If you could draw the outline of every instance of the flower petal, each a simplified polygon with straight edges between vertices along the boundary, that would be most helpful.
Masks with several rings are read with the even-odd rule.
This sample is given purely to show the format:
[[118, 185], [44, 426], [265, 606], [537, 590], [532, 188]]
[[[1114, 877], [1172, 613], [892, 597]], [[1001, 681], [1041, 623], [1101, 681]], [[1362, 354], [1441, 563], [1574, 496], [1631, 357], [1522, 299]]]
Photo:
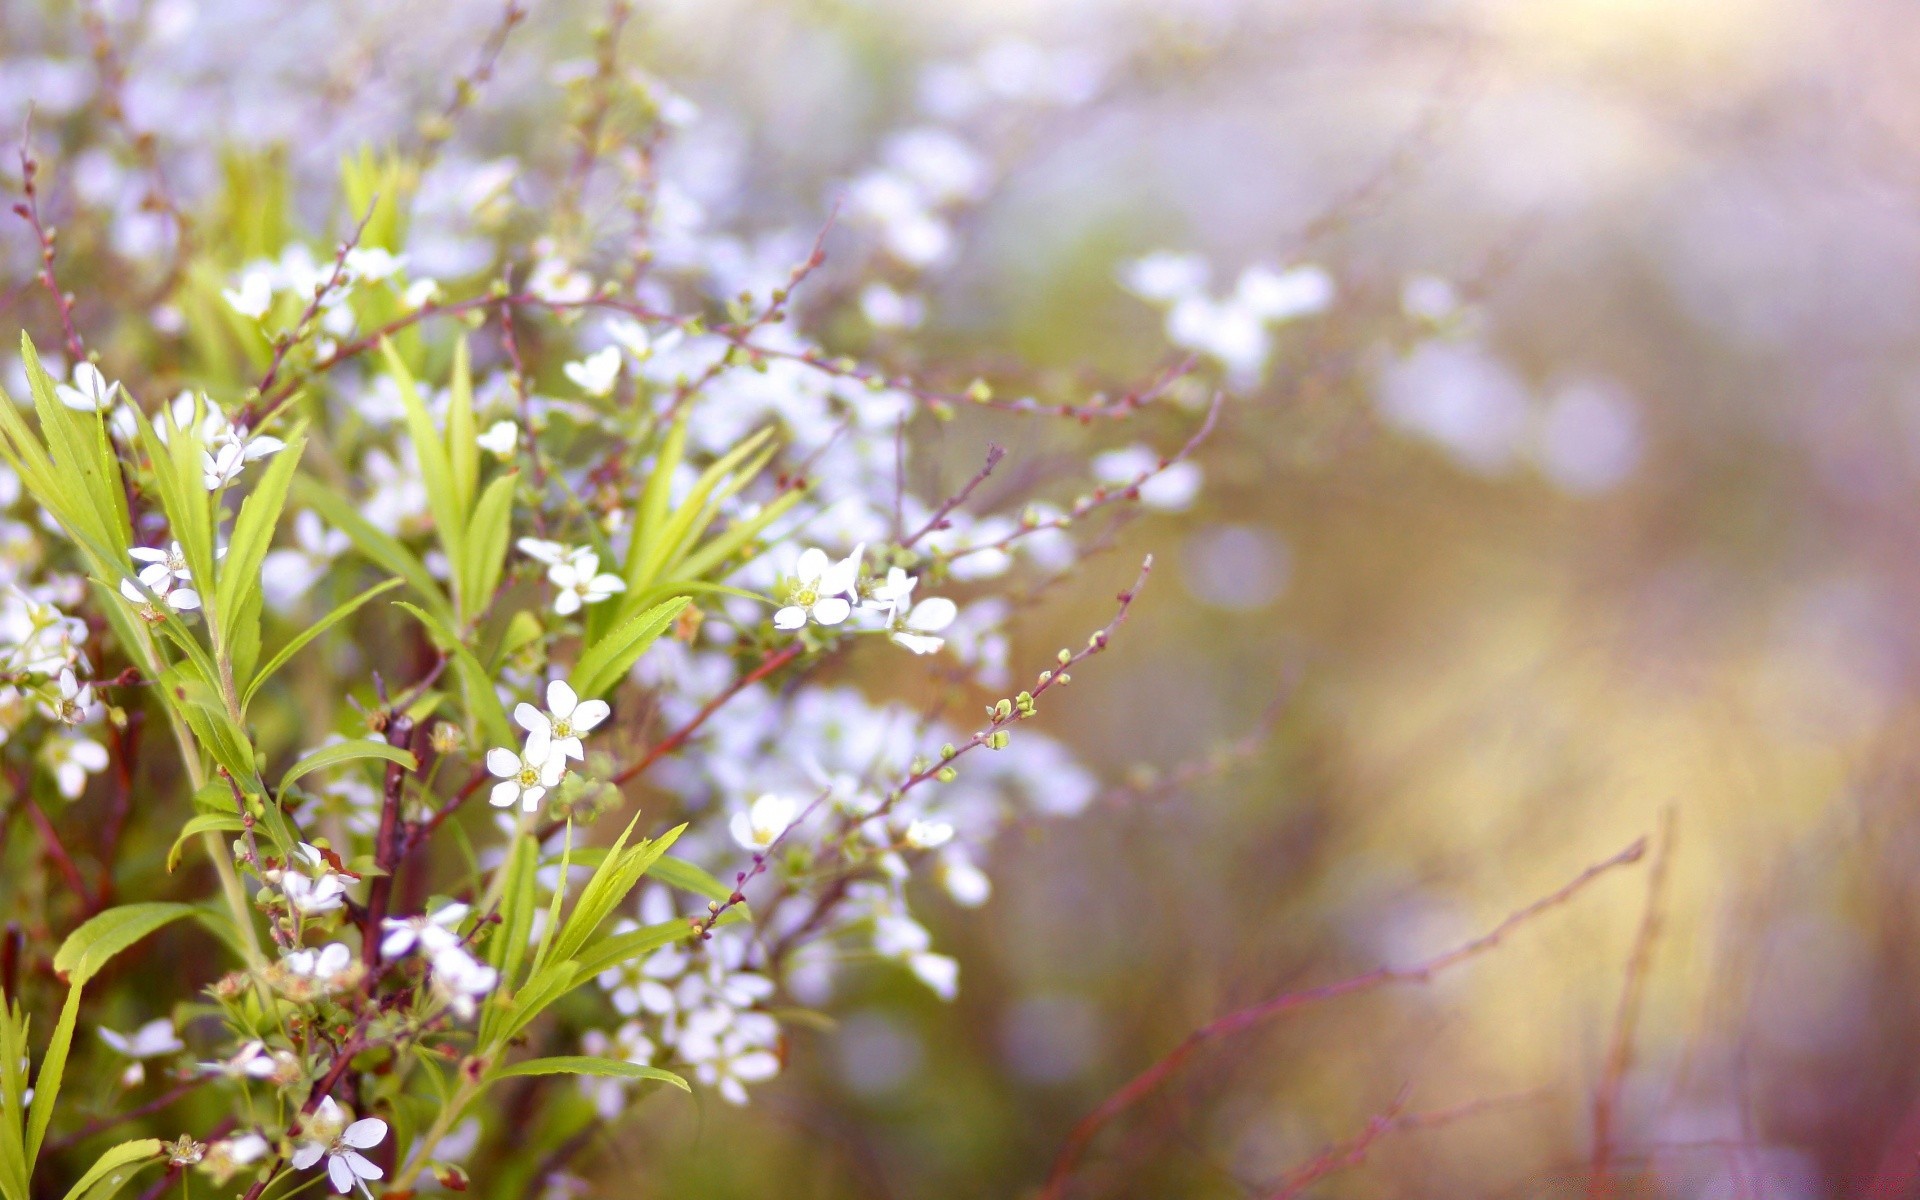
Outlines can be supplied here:
[[551, 730], [551, 724], [547, 716], [530, 704], [522, 702], [514, 706], [513, 717], [516, 723], [529, 732]]
[[548, 708], [555, 718], [565, 719], [573, 714], [578, 704], [578, 696], [564, 679], [556, 679], [549, 684], [546, 693]]
[[490, 773], [501, 778], [510, 778], [518, 773], [521, 763], [520, 758], [510, 750], [496, 747], [488, 750], [486, 757], [486, 764]]
[[374, 1147], [384, 1140], [388, 1131], [388, 1124], [382, 1119], [370, 1117], [357, 1120], [348, 1126], [340, 1136], [340, 1141], [348, 1146], [362, 1149]]
[[489, 801], [492, 806], [503, 808], [512, 806], [518, 798], [520, 789], [518, 782], [511, 780], [505, 780], [495, 785], [491, 791]]
[[812, 613], [815, 620], [822, 625], [836, 625], [846, 620], [851, 612], [851, 605], [844, 599], [834, 595], [820, 600], [813, 606]]
[[610, 713], [610, 706], [604, 701], [595, 699], [580, 703], [573, 711], [570, 724], [576, 733], [583, 733], [591, 730], [601, 723]]

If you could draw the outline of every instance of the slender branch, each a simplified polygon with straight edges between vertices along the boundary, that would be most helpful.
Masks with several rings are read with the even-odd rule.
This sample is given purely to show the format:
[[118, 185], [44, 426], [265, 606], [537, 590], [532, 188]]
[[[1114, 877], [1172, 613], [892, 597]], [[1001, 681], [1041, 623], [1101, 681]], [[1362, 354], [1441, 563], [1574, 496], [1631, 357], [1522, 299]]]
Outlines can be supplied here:
[[903, 539], [900, 544], [902, 548], [909, 548], [928, 534], [950, 527], [946, 518], [967, 500], [970, 496], [992, 473], [1006, 453], [1005, 449], [997, 444], [990, 444], [984, 466], [957, 492], [937, 508], [925, 525], [912, 535]]
[[617, 786], [623, 785], [641, 774], [657, 761], [680, 748], [722, 707], [744, 690], [763, 680], [800, 656], [805, 647], [797, 640], [763, 657], [762, 661], [701, 707], [687, 722], [648, 749], [639, 760], [614, 774], [609, 781]]
[[1592, 1158], [1587, 1191], [1588, 1200], [1606, 1200], [1612, 1193], [1610, 1166], [1618, 1111], [1625, 1078], [1632, 1065], [1635, 1037], [1653, 955], [1662, 928], [1662, 904], [1675, 833], [1676, 814], [1671, 806], [1663, 812], [1658, 847], [1649, 872], [1645, 908], [1631, 952], [1610, 1041], [1604, 1072], [1593, 1101]]
[[[272, 355], [267, 369], [255, 390], [264, 395], [272, 388], [291, 348], [305, 340], [326, 299], [344, 280], [346, 258], [357, 246], [378, 205], [377, 195], [371, 202], [349, 238], [337, 247], [331, 271], [327, 279], [315, 288], [313, 296], [292, 329], [284, 332], [276, 338]], [[243, 409], [237, 424], [250, 429], [251, 403]]]
[[1401, 984], [1425, 984], [1439, 974], [1495, 949], [1511, 934], [1540, 915], [1565, 904], [1595, 880], [1619, 868], [1640, 862], [1649, 846], [1644, 836], [1610, 857], [1592, 865], [1557, 890], [1513, 912], [1490, 931], [1437, 956], [1407, 967], [1384, 966], [1344, 980], [1305, 990], [1282, 993], [1263, 1002], [1231, 1012], [1199, 1028], [1119, 1089], [1073, 1128], [1055, 1161], [1041, 1195], [1042, 1200], [1059, 1200], [1094, 1137], [1110, 1122], [1154, 1093], [1203, 1046], [1233, 1036], [1285, 1014], [1318, 1003]]
[[80, 902], [84, 914], [90, 916], [98, 910], [98, 906], [86, 884], [85, 879], [51, 823], [37, 803], [29, 795], [22, 805], [42, 840], [45, 851]]
[[[389, 762], [386, 767], [381, 814], [375, 842], [375, 862], [380, 871], [370, 882], [365, 916], [362, 927], [362, 956], [370, 972], [380, 966], [381, 924], [387, 913], [401, 856], [401, 810], [407, 773], [406, 767], [397, 762]], [[390, 713], [385, 731], [386, 741], [392, 747], [406, 749], [414, 742], [415, 722], [403, 713]], [[417, 755], [422, 748], [412, 747]]]
[[41, 214], [37, 179], [40, 165], [31, 150], [31, 109], [23, 129], [18, 153], [21, 170], [23, 202], [14, 206], [15, 213], [28, 222], [35, 235], [40, 249], [41, 267], [37, 277], [54, 300], [61, 324], [70, 369], [86, 360], [86, 352], [73, 321], [74, 296], [60, 289], [55, 273], [57, 230], [45, 223]]

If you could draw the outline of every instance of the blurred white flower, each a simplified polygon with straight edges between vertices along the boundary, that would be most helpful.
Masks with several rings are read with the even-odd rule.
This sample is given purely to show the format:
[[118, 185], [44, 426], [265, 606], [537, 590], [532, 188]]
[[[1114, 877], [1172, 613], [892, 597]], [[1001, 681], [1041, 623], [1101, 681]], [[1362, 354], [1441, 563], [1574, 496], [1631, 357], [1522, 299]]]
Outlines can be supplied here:
[[765, 850], [781, 837], [798, 817], [799, 807], [793, 799], [773, 793], [767, 793], [758, 797], [745, 812], [735, 812], [728, 827], [735, 841], [744, 848], [757, 851]]

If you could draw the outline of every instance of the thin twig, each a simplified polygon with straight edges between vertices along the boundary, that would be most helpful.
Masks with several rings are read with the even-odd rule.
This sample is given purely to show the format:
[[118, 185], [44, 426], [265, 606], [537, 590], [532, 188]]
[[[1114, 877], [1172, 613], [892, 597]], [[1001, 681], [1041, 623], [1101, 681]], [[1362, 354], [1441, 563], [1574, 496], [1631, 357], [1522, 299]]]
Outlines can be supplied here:
[[1633, 1060], [1635, 1037], [1653, 955], [1662, 928], [1662, 905], [1675, 833], [1675, 811], [1670, 805], [1662, 814], [1658, 848], [1649, 871], [1645, 908], [1629, 959], [1603, 1074], [1593, 1100], [1592, 1154], [1587, 1193], [1589, 1200], [1606, 1200], [1612, 1193], [1610, 1169], [1620, 1097]]
[[1094, 1137], [1113, 1120], [1154, 1093], [1203, 1046], [1238, 1034], [1272, 1019], [1310, 1005], [1399, 984], [1424, 984], [1443, 972], [1498, 947], [1513, 932], [1545, 912], [1560, 907], [1604, 874], [1642, 860], [1649, 844], [1644, 836], [1614, 855], [1591, 866], [1557, 890], [1510, 914], [1490, 931], [1437, 956], [1408, 967], [1383, 966], [1345, 980], [1305, 990], [1282, 993], [1263, 1002], [1231, 1012], [1199, 1028], [1119, 1089], [1073, 1128], [1054, 1163], [1041, 1195], [1042, 1200], [1059, 1200]]

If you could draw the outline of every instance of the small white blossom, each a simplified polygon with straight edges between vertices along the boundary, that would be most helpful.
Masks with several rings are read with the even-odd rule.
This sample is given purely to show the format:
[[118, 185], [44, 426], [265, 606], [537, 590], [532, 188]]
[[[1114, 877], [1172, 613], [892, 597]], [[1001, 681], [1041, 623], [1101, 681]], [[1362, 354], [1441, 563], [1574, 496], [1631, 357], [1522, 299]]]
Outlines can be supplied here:
[[746, 811], [735, 813], [731, 819], [729, 829], [736, 842], [748, 850], [764, 850], [770, 847], [797, 818], [800, 809], [792, 799], [772, 793], [759, 796]]
[[957, 615], [957, 608], [953, 601], [943, 597], [931, 597], [913, 606], [890, 633], [891, 640], [917, 654], [923, 655], [935, 652], [944, 644], [944, 638], [935, 636], [952, 624]]
[[356, 1185], [371, 1199], [372, 1194], [364, 1181], [384, 1178], [384, 1171], [358, 1151], [378, 1146], [388, 1134], [387, 1122], [378, 1118], [362, 1118], [340, 1128], [345, 1118], [332, 1097], [326, 1097], [308, 1122], [308, 1132], [327, 1133], [336, 1129], [340, 1131], [324, 1140], [312, 1139], [304, 1141], [295, 1149], [291, 1161], [296, 1170], [310, 1169], [326, 1157], [328, 1178], [339, 1195], [349, 1194]]
[[810, 619], [823, 626], [836, 625], [846, 620], [853, 610], [846, 596], [854, 591], [858, 578], [864, 545], [860, 545], [846, 558], [835, 563], [820, 548], [810, 548], [801, 554], [796, 564], [794, 577], [787, 591], [786, 604], [776, 612], [773, 621], [776, 628], [789, 631], [799, 629]]
[[510, 459], [518, 447], [519, 431], [517, 424], [510, 420], [500, 420], [476, 437], [477, 445], [503, 460]]
[[381, 954], [388, 958], [395, 958], [408, 954], [417, 946], [430, 955], [459, 944], [460, 939], [455, 931], [470, 911], [470, 905], [455, 902], [444, 905], [434, 913], [408, 918], [385, 918], [382, 924], [384, 935], [381, 945]]
[[171, 1019], [159, 1018], [141, 1026], [131, 1034], [123, 1034], [103, 1027], [98, 1030], [101, 1039], [122, 1055], [136, 1060], [158, 1057], [178, 1052], [184, 1048]]
[[107, 381], [102, 372], [92, 362], [83, 362], [73, 369], [72, 385], [55, 384], [56, 397], [68, 408], [86, 412], [99, 412], [110, 408], [115, 395], [120, 391], [120, 383]]
[[502, 780], [494, 786], [489, 796], [492, 806], [504, 808], [520, 803], [524, 811], [534, 812], [548, 789], [558, 785], [566, 771], [565, 756], [554, 752], [550, 740], [537, 732], [530, 735], [522, 755], [501, 746], [489, 749], [485, 762], [490, 773]]
[[555, 613], [565, 616], [578, 611], [584, 606], [596, 604], [625, 589], [625, 582], [617, 575], [600, 572], [598, 555], [591, 551], [577, 551], [570, 558], [551, 566], [547, 576], [557, 589], [554, 605]]
[[563, 371], [568, 378], [591, 396], [604, 397], [611, 394], [622, 365], [622, 356], [618, 347], [606, 347], [584, 359], [564, 364]]
[[514, 720], [530, 733], [549, 739], [553, 753], [578, 760], [584, 759], [581, 736], [599, 725], [610, 713], [610, 705], [598, 699], [581, 702], [572, 688], [563, 679], [549, 682], [546, 695], [548, 708], [546, 714], [522, 701], [513, 711]]
[[240, 278], [238, 287], [222, 289], [221, 295], [228, 305], [240, 314], [256, 321], [264, 317], [271, 307], [273, 299], [273, 280], [271, 272], [263, 267], [254, 267], [245, 272]]

